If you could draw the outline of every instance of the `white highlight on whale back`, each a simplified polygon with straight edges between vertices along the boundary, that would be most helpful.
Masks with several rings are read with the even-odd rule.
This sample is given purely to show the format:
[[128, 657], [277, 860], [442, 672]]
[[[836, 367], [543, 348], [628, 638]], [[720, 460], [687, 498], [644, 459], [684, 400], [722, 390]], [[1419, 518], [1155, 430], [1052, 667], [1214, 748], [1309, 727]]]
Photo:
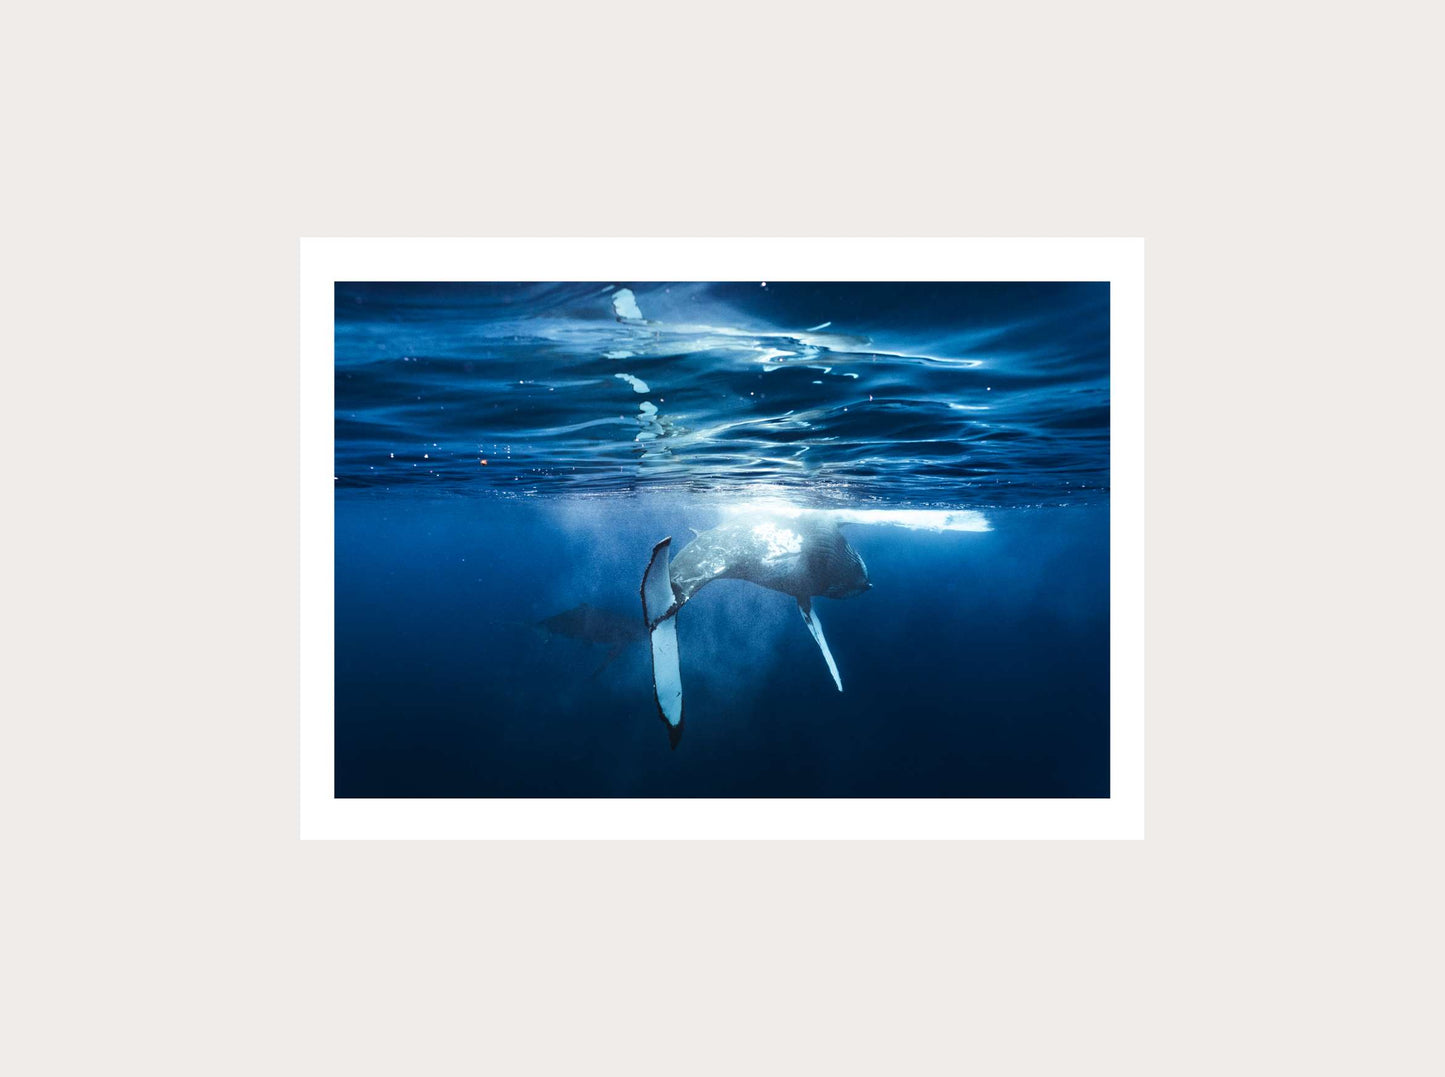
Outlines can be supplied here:
[[764, 522], [753, 527], [751, 532], [768, 546], [763, 555], [765, 561], [773, 561], [788, 555], [799, 553], [802, 547], [802, 537], [790, 529], [782, 528], [771, 522]]

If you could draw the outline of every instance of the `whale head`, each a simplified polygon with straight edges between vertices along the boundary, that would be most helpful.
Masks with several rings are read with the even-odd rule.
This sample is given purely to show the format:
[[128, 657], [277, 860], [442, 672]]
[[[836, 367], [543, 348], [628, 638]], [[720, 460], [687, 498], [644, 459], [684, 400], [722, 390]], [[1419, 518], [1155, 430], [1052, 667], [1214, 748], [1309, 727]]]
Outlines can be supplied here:
[[824, 543], [817, 551], [814, 578], [818, 583], [818, 589], [813, 593], [832, 599], [844, 599], [859, 595], [869, 590], [872, 586], [865, 563], [854, 547], [835, 531], [828, 542]]

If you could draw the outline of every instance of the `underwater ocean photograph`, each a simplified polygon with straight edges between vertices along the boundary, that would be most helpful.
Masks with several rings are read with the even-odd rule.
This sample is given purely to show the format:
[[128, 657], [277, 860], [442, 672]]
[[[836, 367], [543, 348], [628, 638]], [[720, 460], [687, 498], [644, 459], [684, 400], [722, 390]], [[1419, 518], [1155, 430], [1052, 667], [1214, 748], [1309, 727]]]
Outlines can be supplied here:
[[337, 798], [648, 797], [1102, 798], [1110, 795], [1110, 295], [1108, 282], [599, 282], [539, 283], [335, 283], [335, 791]]

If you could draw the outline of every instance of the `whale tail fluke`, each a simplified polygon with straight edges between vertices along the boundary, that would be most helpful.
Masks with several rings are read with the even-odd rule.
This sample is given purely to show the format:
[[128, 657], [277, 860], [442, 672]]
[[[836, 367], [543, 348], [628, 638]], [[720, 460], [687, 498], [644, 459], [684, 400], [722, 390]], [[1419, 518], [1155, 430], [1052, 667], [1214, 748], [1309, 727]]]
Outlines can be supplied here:
[[640, 588], [645, 623], [649, 631], [652, 655], [654, 696], [660, 716], [668, 730], [670, 746], [676, 748], [683, 730], [683, 705], [676, 623], [676, 614], [681, 605], [673, 590], [670, 575], [670, 536], [655, 545]]

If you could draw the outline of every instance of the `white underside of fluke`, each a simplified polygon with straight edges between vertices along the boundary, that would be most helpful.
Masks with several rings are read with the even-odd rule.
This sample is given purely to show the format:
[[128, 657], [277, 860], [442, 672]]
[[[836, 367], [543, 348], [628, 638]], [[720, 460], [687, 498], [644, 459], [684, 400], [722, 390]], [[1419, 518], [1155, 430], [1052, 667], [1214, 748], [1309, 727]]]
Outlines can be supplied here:
[[656, 545], [644, 576], [641, 591], [644, 614], [650, 633], [655, 698], [662, 717], [672, 729], [678, 729], [683, 719], [682, 689], [676, 623], [676, 601], [670, 581], [670, 537]]
[[800, 600], [797, 606], [809, 630], [821, 651], [828, 668], [839, 691], [843, 691], [840, 674], [822, 631], [820, 623], [810, 604], [805, 605], [804, 600]]
[[659, 624], [651, 634], [655, 694], [660, 712], [670, 726], [677, 727], [682, 721], [682, 690], [676, 626], [676, 618], [672, 617]]

